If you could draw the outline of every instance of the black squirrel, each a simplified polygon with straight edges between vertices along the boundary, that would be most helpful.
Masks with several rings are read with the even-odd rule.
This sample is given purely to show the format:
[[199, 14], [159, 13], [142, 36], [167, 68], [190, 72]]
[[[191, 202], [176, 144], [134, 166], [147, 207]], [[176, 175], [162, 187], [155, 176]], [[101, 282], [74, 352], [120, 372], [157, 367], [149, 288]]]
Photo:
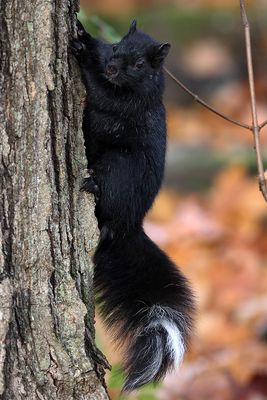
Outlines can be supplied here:
[[108, 44], [93, 37], [85, 31], [82, 25], [78, 23], [77, 38], [72, 41], [71, 47], [80, 65], [87, 93], [83, 127], [90, 177], [85, 179], [82, 189], [95, 194], [96, 200], [96, 215], [101, 233], [98, 247], [94, 256], [95, 270], [95, 287], [100, 308], [106, 322], [114, 334], [115, 338], [124, 348], [124, 359], [123, 363], [126, 379], [123, 390], [130, 391], [150, 381], [156, 381], [164, 377], [167, 371], [181, 363], [191, 330], [194, 310], [193, 296], [186, 279], [166, 255], [149, 238], [144, 232], [142, 225], [145, 214], [151, 206], [163, 180], [166, 148], [166, 120], [162, 97], [164, 88], [163, 63], [171, 45], [167, 43], [160, 43], [136, 28], [134, 20], [128, 32], [118, 44]]

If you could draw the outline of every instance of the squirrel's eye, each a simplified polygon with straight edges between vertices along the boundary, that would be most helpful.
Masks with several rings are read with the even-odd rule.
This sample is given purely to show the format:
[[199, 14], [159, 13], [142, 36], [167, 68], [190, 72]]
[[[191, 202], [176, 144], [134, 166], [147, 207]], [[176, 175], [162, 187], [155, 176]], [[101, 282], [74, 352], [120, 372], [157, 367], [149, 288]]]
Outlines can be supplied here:
[[143, 66], [144, 64], [144, 60], [138, 60], [135, 64], [135, 68], [140, 70]]

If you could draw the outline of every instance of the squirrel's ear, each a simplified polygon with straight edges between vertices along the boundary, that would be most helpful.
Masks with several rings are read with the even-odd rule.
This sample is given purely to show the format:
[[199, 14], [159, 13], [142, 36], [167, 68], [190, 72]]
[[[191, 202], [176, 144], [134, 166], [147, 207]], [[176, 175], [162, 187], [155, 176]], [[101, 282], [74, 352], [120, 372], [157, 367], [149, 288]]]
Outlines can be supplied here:
[[171, 46], [170, 45], [169, 43], [165, 43], [158, 45], [154, 46], [153, 50], [152, 59], [152, 64], [155, 66], [160, 66], [163, 62], [168, 54]]
[[137, 23], [136, 20], [133, 20], [131, 24], [128, 32], [126, 36], [128, 36], [132, 34], [136, 31], [137, 27]]

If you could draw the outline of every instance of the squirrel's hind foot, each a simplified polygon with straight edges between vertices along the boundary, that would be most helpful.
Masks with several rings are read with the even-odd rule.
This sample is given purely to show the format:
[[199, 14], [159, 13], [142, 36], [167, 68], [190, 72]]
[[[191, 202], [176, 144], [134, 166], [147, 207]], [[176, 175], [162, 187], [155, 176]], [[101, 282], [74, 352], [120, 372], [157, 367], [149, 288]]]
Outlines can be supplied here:
[[84, 179], [83, 180], [80, 190], [83, 191], [96, 195], [95, 196], [97, 200], [99, 197], [99, 188], [94, 179], [92, 176], [91, 176]]

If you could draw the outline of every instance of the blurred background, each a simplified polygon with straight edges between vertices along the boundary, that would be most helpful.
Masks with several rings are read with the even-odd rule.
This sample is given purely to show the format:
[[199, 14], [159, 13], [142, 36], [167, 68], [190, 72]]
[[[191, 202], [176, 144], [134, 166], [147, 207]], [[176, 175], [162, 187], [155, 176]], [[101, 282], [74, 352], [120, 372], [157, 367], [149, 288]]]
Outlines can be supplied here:
[[[97, 316], [97, 343], [114, 367], [107, 379], [111, 399], [167, 400], [267, 400], [267, 206], [258, 189], [256, 164], [251, 131], [237, 127], [218, 117], [196, 103], [166, 75], [166, 91], [165, 102], [167, 110], [169, 140], [165, 181], [163, 188], [145, 222], [145, 229], [152, 239], [160, 245], [179, 266], [191, 281], [198, 304], [198, 311], [195, 334], [185, 361], [179, 370], [167, 377], [161, 385], [150, 385], [128, 396], [119, 397], [122, 378], [120, 371], [120, 351], [114, 348]], [[132, 19], [137, 19], [139, 27], [161, 41], [169, 41], [172, 47], [166, 63], [168, 68], [193, 91], [222, 112], [247, 124], [251, 123], [244, 40], [237, 0], [94, 0], [82, 0], [80, 18], [90, 32], [115, 41], [126, 32]], [[267, 119], [267, 5], [266, 0], [245, 1], [251, 25], [259, 118], [260, 122]], [[262, 148], [267, 166], [267, 126], [262, 132]]]

